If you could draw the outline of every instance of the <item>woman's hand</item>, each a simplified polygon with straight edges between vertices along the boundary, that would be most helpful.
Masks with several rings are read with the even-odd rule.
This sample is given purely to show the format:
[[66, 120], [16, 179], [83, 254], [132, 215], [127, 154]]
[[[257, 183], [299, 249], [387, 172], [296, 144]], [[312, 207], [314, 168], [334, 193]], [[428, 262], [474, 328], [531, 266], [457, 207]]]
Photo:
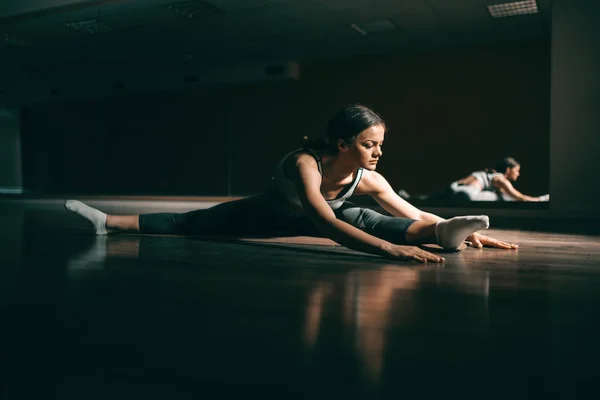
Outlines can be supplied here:
[[518, 249], [519, 246], [516, 244], [504, 242], [478, 233], [474, 233], [465, 239], [471, 242], [471, 246], [477, 248], [481, 248], [485, 246], [493, 247], [503, 249]]
[[429, 261], [436, 262], [443, 262], [444, 258], [429, 252], [423, 250], [414, 246], [392, 245], [390, 247], [385, 249], [385, 254], [387, 258], [395, 260], [401, 260], [416, 261], [425, 263]]

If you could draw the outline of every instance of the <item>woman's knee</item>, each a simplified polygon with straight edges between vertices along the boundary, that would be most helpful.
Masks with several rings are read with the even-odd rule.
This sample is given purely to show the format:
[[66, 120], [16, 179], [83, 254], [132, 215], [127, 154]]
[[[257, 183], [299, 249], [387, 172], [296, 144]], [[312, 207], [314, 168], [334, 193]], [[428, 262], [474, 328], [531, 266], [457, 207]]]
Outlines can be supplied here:
[[360, 229], [364, 229], [365, 227], [364, 217], [365, 213], [365, 209], [358, 207], [344, 207], [335, 211], [336, 217], [341, 220], [355, 227]]

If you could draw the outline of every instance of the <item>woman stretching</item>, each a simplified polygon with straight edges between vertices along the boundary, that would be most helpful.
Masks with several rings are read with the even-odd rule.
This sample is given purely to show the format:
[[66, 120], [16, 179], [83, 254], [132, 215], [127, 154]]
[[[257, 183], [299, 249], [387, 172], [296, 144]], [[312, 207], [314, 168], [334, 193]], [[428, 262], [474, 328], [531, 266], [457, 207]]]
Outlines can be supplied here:
[[[124, 231], [148, 234], [172, 234], [204, 236], [252, 237], [303, 236], [327, 237], [348, 248], [393, 259], [442, 262], [443, 257], [423, 250], [415, 245], [435, 243], [447, 250], [456, 250], [466, 239], [479, 249], [485, 245], [505, 249], [516, 249], [517, 245], [499, 241], [476, 232], [489, 227], [488, 216], [473, 216], [457, 217], [446, 220], [415, 208], [396, 194], [384, 177], [375, 171], [382, 153], [385, 131], [384, 121], [373, 111], [361, 105], [350, 105], [338, 112], [328, 124], [326, 137], [322, 142], [307, 143], [301, 148], [286, 155], [277, 165], [271, 186], [264, 194], [223, 203], [210, 208], [181, 213], [160, 213], [133, 215], [107, 215], [76, 200], [68, 200], [65, 205], [67, 209], [80, 215], [92, 223], [98, 235]], [[392, 216], [383, 215], [371, 209], [359, 207], [346, 201], [352, 194], [369, 194]]]
[[501, 200], [508, 201], [547, 202], [550, 198], [549, 194], [536, 197], [526, 195], [518, 191], [513, 185], [520, 176], [521, 166], [513, 157], [505, 157], [501, 162], [497, 164], [496, 169], [475, 171], [468, 176], [451, 184], [449, 189], [451, 194], [454, 199], [469, 201], [494, 201]]

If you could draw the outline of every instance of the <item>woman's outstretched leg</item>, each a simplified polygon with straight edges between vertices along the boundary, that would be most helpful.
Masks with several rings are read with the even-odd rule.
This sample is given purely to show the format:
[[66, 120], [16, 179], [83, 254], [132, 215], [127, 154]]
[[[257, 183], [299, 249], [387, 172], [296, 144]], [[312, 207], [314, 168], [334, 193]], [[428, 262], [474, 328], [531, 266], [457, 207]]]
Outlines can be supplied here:
[[134, 215], [109, 215], [101, 211], [76, 200], [69, 200], [64, 204], [67, 209], [81, 216], [90, 222], [93, 226], [94, 230], [97, 235], [104, 235], [111, 233], [122, 232], [180, 234], [186, 232], [187, 220], [187, 214], [165, 213]]
[[336, 212], [339, 218], [375, 236], [395, 244], [407, 244], [411, 245], [422, 244], [437, 244], [446, 249], [456, 250], [468, 236], [478, 231], [489, 227], [489, 219], [486, 215], [457, 217], [435, 223], [423, 222], [405, 218], [388, 216], [369, 209], [348, 205]]
[[259, 195], [254, 197], [225, 202], [206, 209], [195, 210], [183, 213], [154, 213], [134, 215], [108, 215], [77, 200], [70, 200], [65, 203], [67, 209], [80, 215], [92, 224], [97, 235], [104, 235], [115, 232], [135, 232], [145, 234], [168, 234], [206, 236], [236, 236], [267, 235], [272, 236], [281, 230], [279, 225], [288, 220], [277, 214]]
[[406, 229], [405, 236], [406, 244], [427, 244], [436, 243], [437, 241], [435, 230], [436, 224], [434, 223], [428, 223], [420, 221], [415, 221]]
[[105, 235], [109, 233], [107, 225], [107, 214], [101, 211], [87, 205], [79, 201], [75, 200], [68, 200], [65, 204], [66, 209], [75, 213], [86, 219], [87, 221], [91, 223], [96, 234], [97, 235]]
[[437, 223], [427, 223], [419, 221], [415, 221], [406, 231], [406, 241], [412, 244], [422, 244], [435, 243], [446, 249], [457, 249], [464, 241], [470, 235], [480, 230], [489, 228], [489, 217], [484, 215], [480, 216], [462, 216], [440, 221]]
[[477, 216], [462, 216], [456, 217], [446, 220], [439, 221], [435, 226], [435, 231], [437, 242], [437, 244], [446, 249], [457, 249], [463, 243], [466, 238], [477, 231], [487, 229], [489, 226], [489, 217], [485, 215], [481, 215]]
[[121, 231], [136, 232], [140, 232], [139, 215], [107, 215], [106, 220], [106, 226], [108, 231]]

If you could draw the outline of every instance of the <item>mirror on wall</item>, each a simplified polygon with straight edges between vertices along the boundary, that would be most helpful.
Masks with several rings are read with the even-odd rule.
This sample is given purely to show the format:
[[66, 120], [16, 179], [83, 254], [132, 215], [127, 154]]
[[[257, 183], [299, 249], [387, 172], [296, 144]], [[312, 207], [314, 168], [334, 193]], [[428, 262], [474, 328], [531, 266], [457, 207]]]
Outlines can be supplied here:
[[22, 182], [21, 159], [20, 126], [19, 110], [6, 108], [0, 106], [0, 194], [18, 194], [23, 192]]

